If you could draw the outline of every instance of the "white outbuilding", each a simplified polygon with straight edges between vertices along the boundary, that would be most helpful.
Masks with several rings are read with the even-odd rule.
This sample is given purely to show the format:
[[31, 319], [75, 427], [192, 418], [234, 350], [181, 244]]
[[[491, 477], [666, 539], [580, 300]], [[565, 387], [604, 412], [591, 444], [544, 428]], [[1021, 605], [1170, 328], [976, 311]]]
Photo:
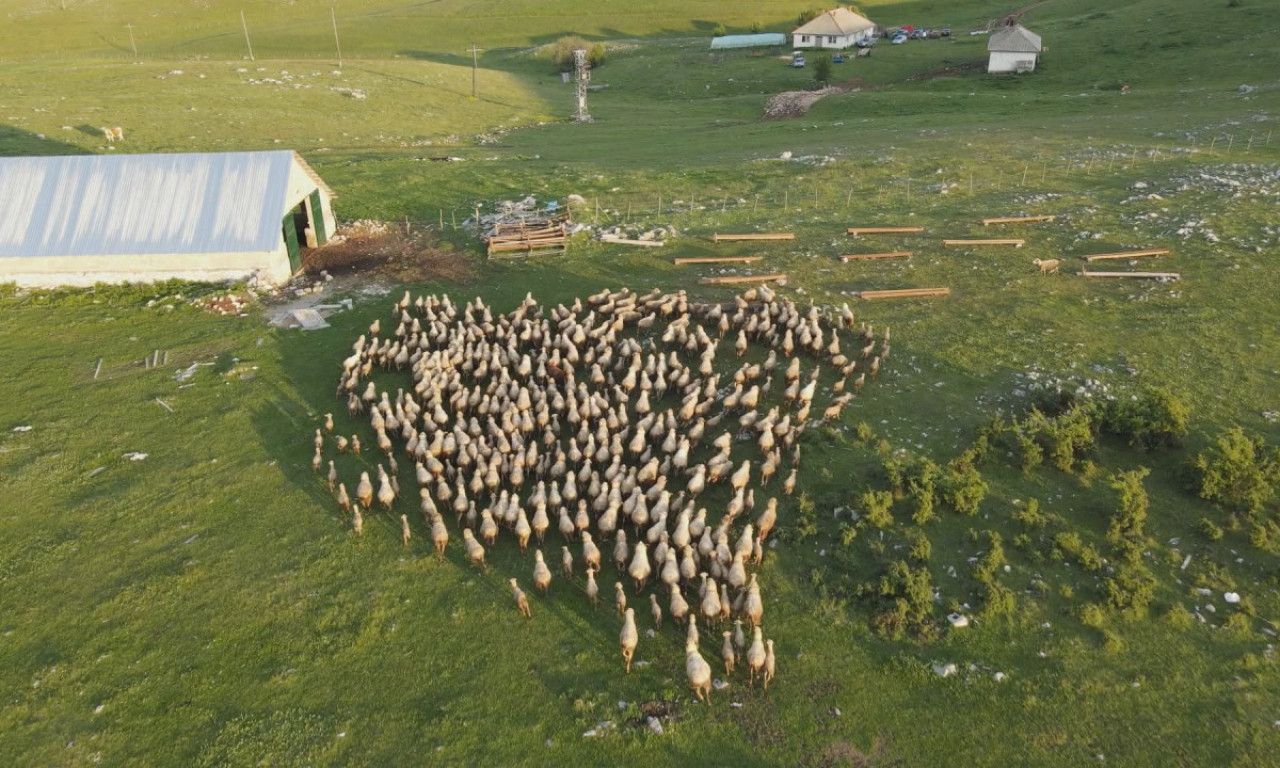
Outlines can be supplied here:
[[825, 12], [792, 31], [793, 47], [800, 48], [845, 49], [874, 37], [876, 24], [868, 19], [846, 8], [838, 8]]
[[275, 284], [283, 283], [301, 268], [300, 248], [324, 244], [336, 226], [331, 206], [332, 191], [296, 152], [281, 151], [175, 154], [100, 155], [0, 158], [0, 281], [33, 287], [86, 286], [99, 282], [147, 282], [171, 279], [214, 281], [256, 278]]
[[1003, 28], [990, 36], [988, 44], [989, 56], [988, 73], [1021, 73], [1034, 71], [1042, 50], [1041, 37], [1020, 25], [1014, 24]]

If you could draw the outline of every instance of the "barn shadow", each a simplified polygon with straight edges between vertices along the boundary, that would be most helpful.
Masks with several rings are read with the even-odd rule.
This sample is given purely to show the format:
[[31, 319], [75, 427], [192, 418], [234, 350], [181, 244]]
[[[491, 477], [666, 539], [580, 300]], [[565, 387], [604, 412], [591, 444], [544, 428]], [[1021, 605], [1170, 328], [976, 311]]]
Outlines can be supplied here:
[[[76, 145], [10, 125], [0, 123], [0, 157], [37, 156], [88, 154], [85, 149]], [[98, 129], [92, 129], [91, 135], [102, 136]]]

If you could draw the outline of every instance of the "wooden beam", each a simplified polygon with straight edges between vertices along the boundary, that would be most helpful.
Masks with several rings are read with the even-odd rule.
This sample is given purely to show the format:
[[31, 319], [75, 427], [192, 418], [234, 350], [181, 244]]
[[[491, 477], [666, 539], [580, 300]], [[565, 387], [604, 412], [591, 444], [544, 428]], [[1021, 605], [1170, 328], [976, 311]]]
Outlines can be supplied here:
[[878, 299], [909, 298], [945, 296], [950, 294], [950, 287], [938, 287], [936, 288], [927, 288], [865, 291], [859, 293], [860, 298], [869, 300]]
[[994, 224], [1017, 223], [1047, 222], [1051, 222], [1056, 219], [1056, 215], [1038, 215], [1036, 216], [1013, 217], [991, 218], [985, 218], [981, 221], [985, 227]]
[[739, 257], [690, 257], [674, 258], [672, 262], [676, 265], [697, 264], [724, 263], [752, 263], [762, 260], [764, 256], [743, 256]]
[[905, 257], [911, 257], [913, 252], [887, 252], [884, 253], [854, 254], [842, 255], [838, 257], [843, 264], [852, 261], [872, 260]]
[[785, 274], [777, 273], [775, 274], [740, 276], [710, 277], [705, 277], [700, 280], [698, 284], [705, 285], [724, 285], [746, 283], [760, 283], [769, 282], [787, 278]]
[[1106, 260], [1127, 259], [1148, 256], [1164, 256], [1170, 254], [1170, 249], [1152, 249], [1148, 250], [1144, 250], [1086, 255], [1080, 257], [1087, 262], [1102, 260]]
[[1180, 280], [1180, 273], [1168, 272], [1103, 272], [1082, 270], [1079, 274], [1085, 277], [1118, 278], [1171, 280], [1175, 281]]
[[740, 233], [736, 234], [712, 234], [712, 242], [733, 241], [771, 241], [794, 240], [796, 236], [792, 233]]
[[1020, 249], [1026, 241], [1022, 239], [944, 239], [942, 242], [944, 247], [990, 246], [1012, 246]]
[[917, 233], [925, 231], [923, 227], [894, 227], [890, 226], [882, 227], [876, 227], [851, 227], [846, 230], [847, 234], [856, 236], [866, 234], [894, 234]]
[[600, 242], [611, 244], [619, 244], [646, 247], [665, 247], [665, 241], [653, 240], [643, 240], [629, 239], [606, 235], [601, 235]]

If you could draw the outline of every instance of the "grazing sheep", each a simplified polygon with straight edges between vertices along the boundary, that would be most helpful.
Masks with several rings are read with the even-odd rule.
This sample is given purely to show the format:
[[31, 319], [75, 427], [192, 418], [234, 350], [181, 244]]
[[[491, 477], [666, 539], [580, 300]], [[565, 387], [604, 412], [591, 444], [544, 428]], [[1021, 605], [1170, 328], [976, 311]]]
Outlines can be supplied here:
[[114, 144], [114, 142], [118, 140], [123, 141], [123, 128], [119, 126], [113, 127], [101, 127], [100, 129], [104, 136], [104, 137], [108, 144]]
[[686, 643], [686, 671], [689, 682], [697, 698], [710, 704], [709, 695], [711, 688], [711, 669], [709, 665], [699, 652], [696, 642]]
[[326, 413], [324, 416], [324, 427], [325, 431], [331, 434], [333, 433], [335, 428], [332, 413]]
[[763, 689], [767, 691], [769, 684], [774, 677], [776, 666], [776, 659], [774, 651], [774, 641], [770, 639], [766, 641], [766, 655], [764, 667]]
[[511, 578], [509, 582], [512, 589], [512, 593], [517, 605], [517, 607], [522, 616], [527, 619], [531, 619], [531, 612], [527, 597], [523, 590], [518, 586], [517, 579]]
[[620, 633], [620, 643], [621, 651], [625, 665], [626, 673], [629, 674], [632, 659], [638, 643], [638, 634], [634, 619], [634, 608], [627, 608], [624, 614], [624, 624]]
[[318, 472], [323, 464], [323, 458], [321, 448], [317, 447], [313, 456], [312, 465], [313, 471]]
[[353, 517], [352, 521], [354, 532], [358, 535], [362, 535], [363, 529], [363, 517], [360, 511], [359, 505], [356, 505], [353, 509]]
[[534, 552], [535, 560], [533, 574], [535, 587], [546, 595], [549, 592], [552, 576], [550, 569], [546, 564], [541, 549]]
[[762, 634], [762, 629], [757, 625], [753, 630], [753, 641], [746, 654], [749, 673], [749, 685], [754, 685], [754, 681], [757, 674], [763, 674], [767, 657], [767, 653]]
[[405, 546], [409, 545], [412, 535], [407, 515], [401, 514], [400, 518], [402, 525], [402, 542]]
[[586, 593], [588, 599], [594, 610], [597, 606], [599, 590], [595, 577], [596, 569], [588, 566], [587, 572]]
[[449, 538], [449, 534], [441, 516], [437, 514], [432, 516], [431, 523], [431, 528], [433, 544], [435, 548], [438, 560], [443, 561]]
[[335, 465], [333, 460], [329, 460], [328, 464], [329, 468], [327, 478], [328, 486], [330, 490], [334, 490], [338, 482], [338, 476]]
[[733, 672], [736, 656], [732, 639], [733, 632], [729, 630], [723, 631], [722, 657], [725, 667], [726, 677], [731, 676]]
[[373, 503], [373, 486], [369, 476], [368, 472], [362, 472], [356, 491], [356, 495], [357, 499], [362, 506], [367, 509], [371, 507]]
[[574, 558], [568, 546], [562, 546], [562, 571], [566, 580], [572, 580], [573, 576]]
[[649, 595], [651, 612], [654, 622], [655, 628], [659, 630], [662, 628], [663, 613], [656, 594], [652, 593]]
[[1038, 267], [1041, 274], [1058, 273], [1061, 262], [1061, 259], [1034, 259], [1033, 264]]
[[463, 531], [463, 541], [467, 559], [474, 564], [481, 565], [487, 572], [487, 565], [485, 561], [485, 549], [475, 538], [470, 528], [465, 528]]
[[628, 573], [635, 584], [636, 590], [639, 591], [643, 589], [652, 570], [647, 554], [647, 549], [644, 542], [638, 542], [635, 546], [634, 555], [628, 568]]
[[344, 484], [339, 483], [337, 497], [337, 501], [339, 508], [345, 512], [349, 512], [351, 508], [351, 503]]
[[622, 582], [615, 582], [615, 601], [618, 612], [622, 615], [627, 609], [627, 599]]

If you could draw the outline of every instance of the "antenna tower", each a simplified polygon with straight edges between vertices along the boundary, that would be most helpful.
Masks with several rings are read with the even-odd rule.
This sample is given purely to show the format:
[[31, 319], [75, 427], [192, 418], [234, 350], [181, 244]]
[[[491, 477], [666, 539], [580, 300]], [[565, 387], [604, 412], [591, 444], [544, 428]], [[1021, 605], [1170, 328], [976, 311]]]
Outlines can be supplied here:
[[575, 122], [593, 122], [587, 108], [587, 96], [590, 79], [590, 70], [587, 60], [587, 50], [573, 50], [576, 76], [575, 80], [576, 86], [576, 111], [573, 118]]

